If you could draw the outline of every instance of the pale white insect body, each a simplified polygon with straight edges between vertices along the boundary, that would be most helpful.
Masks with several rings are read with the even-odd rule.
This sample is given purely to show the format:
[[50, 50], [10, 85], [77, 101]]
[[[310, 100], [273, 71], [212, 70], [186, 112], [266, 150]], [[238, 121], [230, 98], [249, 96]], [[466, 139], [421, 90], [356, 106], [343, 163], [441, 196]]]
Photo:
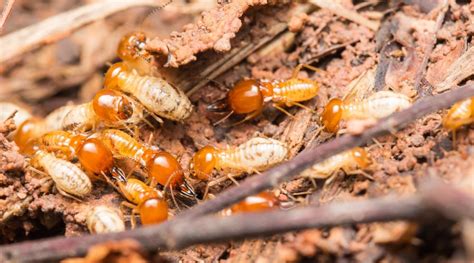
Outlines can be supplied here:
[[288, 154], [288, 148], [286, 144], [277, 140], [269, 138], [255, 137], [235, 148], [230, 148], [220, 151], [217, 160], [216, 168], [225, 170], [226, 169], [245, 172], [263, 171], [285, 160]]
[[72, 163], [54, 156], [54, 155], [41, 150], [38, 150], [33, 157], [32, 164], [41, 168], [51, 177], [60, 193], [66, 196], [70, 197], [83, 198], [91, 192], [92, 188], [92, 184], [88, 176], [78, 167]]
[[106, 206], [95, 206], [90, 212], [87, 217], [87, 224], [88, 228], [91, 233], [96, 234], [116, 232], [120, 232], [125, 230], [125, 225], [122, 217], [119, 212], [114, 209], [110, 208]]
[[347, 120], [352, 119], [362, 119], [373, 118], [377, 119], [385, 117], [393, 113], [410, 107], [412, 103], [410, 98], [403, 94], [397, 93], [390, 91], [380, 91], [375, 93], [367, 98], [359, 101], [348, 102], [343, 105], [343, 114], [342, 118]]
[[124, 84], [120, 88], [125, 92], [132, 94], [150, 111], [158, 115], [158, 116], [177, 121], [181, 121], [189, 117], [192, 111], [192, 105], [187, 96], [179, 89], [173, 86], [164, 80], [163, 79], [149, 76], [141, 76], [137, 74], [131, 74], [127, 79], [126, 77]]

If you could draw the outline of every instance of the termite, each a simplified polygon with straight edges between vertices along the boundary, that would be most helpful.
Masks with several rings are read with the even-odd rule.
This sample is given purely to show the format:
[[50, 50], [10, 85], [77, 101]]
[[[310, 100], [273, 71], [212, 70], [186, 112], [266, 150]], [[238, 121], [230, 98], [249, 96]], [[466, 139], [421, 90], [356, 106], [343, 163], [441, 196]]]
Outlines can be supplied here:
[[273, 193], [266, 191], [258, 194], [246, 197], [245, 199], [236, 204], [231, 207], [231, 213], [254, 212], [259, 212], [275, 208], [279, 206], [279, 201]]
[[156, 74], [150, 64], [152, 57], [145, 49], [147, 38], [144, 32], [131, 32], [122, 37], [119, 43], [117, 50], [117, 56], [132, 68], [138, 71], [139, 75], [152, 75]]
[[365, 99], [352, 101], [347, 101], [336, 98], [329, 101], [324, 110], [321, 119], [326, 131], [334, 133], [338, 131], [342, 120], [367, 119], [379, 119], [387, 116], [393, 113], [407, 108], [411, 106], [412, 100], [408, 97], [402, 94], [389, 91], [379, 91]]
[[122, 202], [122, 205], [132, 209], [132, 215], [131, 220], [132, 228], [134, 228], [136, 224], [134, 215], [139, 214], [143, 225], [155, 224], [167, 220], [168, 216], [168, 205], [162, 197], [163, 197], [162, 193], [146, 184], [138, 179], [130, 178], [125, 183], [118, 181], [118, 189], [121, 193], [129, 202]]
[[98, 234], [116, 232], [120, 232], [125, 230], [125, 225], [122, 217], [119, 212], [114, 209], [110, 208], [106, 206], [96, 206], [88, 213], [87, 218], [87, 226], [91, 234]]
[[466, 99], [455, 104], [451, 107], [443, 119], [443, 127], [449, 131], [453, 131], [453, 141], [455, 141], [455, 134], [456, 130], [460, 128], [461, 126], [469, 124], [474, 122], [474, 97]]
[[63, 121], [65, 117], [70, 110], [74, 106], [68, 105], [59, 108], [55, 110], [48, 115], [43, 119], [35, 117], [30, 118], [26, 120], [21, 124], [17, 128], [14, 138], [15, 143], [19, 146], [20, 152], [28, 154], [31, 153], [33, 144], [32, 142], [38, 138], [45, 133], [51, 131], [57, 130], [61, 130]]
[[202, 180], [208, 180], [213, 169], [228, 170], [235, 172], [256, 172], [265, 170], [285, 160], [288, 154], [288, 149], [287, 145], [275, 139], [257, 137], [249, 140], [243, 144], [236, 147], [229, 147], [226, 149], [220, 149], [210, 146], [206, 146], [194, 154], [190, 164], [190, 169], [196, 177]]
[[177, 121], [182, 121], [188, 118], [192, 111], [193, 107], [188, 97], [179, 89], [173, 86], [163, 79], [151, 76], [144, 76], [140, 75], [126, 63], [119, 62], [112, 65], [108, 70], [105, 77], [105, 87], [120, 90], [133, 96], [150, 112], [164, 118]]
[[28, 111], [21, 107], [15, 104], [7, 102], [0, 102], [0, 122], [3, 122], [8, 118], [14, 114], [15, 114], [13, 118], [14, 121], [17, 126], [21, 125], [23, 122], [32, 117], [30, 113]]
[[366, 151], [363, 148], [357, 147], [352, 149], [330, 157], [322, 162], [318, 163], [307, 169], [302, 172], [300, 176], [315, 178], [324, 179], [329, 177], [334, 174], [340, 170], [342, 170], [347, 173], [349, 173], [357, 169], [363, 169], [368, 167], [372, 163], [371, 159]]
[[[299, 78], [298, 74], [302, 67], [305, 67], [316, 71], [320, 70], [305, 64], [300, 64], [294, 70], [291, 78], [284, 80], [267, 80], [247, 79], [239, 81], [227, 94], [227, 104], [230, 109], [229, 114], [215, 124], [220, 123], [229, 117], [233, 114], [245, 114], [246, 116], [240, 123], [251, 119], [260, 114], [264, 107], [265, 103], [272, 102], [275, 108], [290, 116], [293, 116], [282, 107], [298, 106], [313, 111], [306, 106], [300, 103], [311, 99], [318, 95], [319, 87], [319, 82], [304, 78]], [[211, 104], [210, 109], [216, 106], [212, 105]], [[219, 109], [218, 105], [215, 109]]]
[[89, 178], [79, 167], [68, 161], [56, 157], [52, 154], [42, 150], [37, 150], [30, 162], [32, 166], [45, 172], [53, 179], [58, 190], [62, 195], [76, 199], [82, 199], [92, 191], [92, 184]]
[[125, 95], [118, 91], [110, 89], [103, 89], [96, 93], [96, 94], [91, 102], [72, 106], [62, 122], [62, 129], [70, 129], [89, 130], [95, 128], [101, 123], [109, 127], [116, 127], [125, 126], [131, 124], [136, 124], [143, 119], [143, 111], [138, 103], [136, 103]]
[[39, 140], [39, 145], [49, 151], [55, 151], [63, 155], [64, 158], [70, 160], [75, 156], [77, 157], [81, 165], [91, 176], [100, 175], [105, 176], [109, 174], [118, 179], [124, 180], [123, 172], [118, 168], [115, 165], [112, 152], [100, 139], [92, 137], [87, 137], [81, 134], [75, 134], [65, 131], [54, 131], [44, 134]]
[[103, 141], [112, 151], [116, 156], [131, 159], [145, 168], [153, 186], [157, 183], [166, 186], [175, 187], [182, 184], [184, 179], [184, 173], [179, 163], [176, 158], [167, 152], [155, 149], [140, 142], [124, 132], [114, 129], [106, 129], [99, 133], [99, 136]]

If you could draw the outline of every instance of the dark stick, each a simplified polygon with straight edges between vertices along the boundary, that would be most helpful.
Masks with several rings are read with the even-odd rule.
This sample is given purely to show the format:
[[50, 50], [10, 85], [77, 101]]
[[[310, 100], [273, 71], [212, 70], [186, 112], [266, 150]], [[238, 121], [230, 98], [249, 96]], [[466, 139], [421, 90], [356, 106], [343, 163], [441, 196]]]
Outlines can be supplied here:
[[[274, 211], [252, 214], [241, 214], [230, 217], [206, 216], [191, 220], [177, 220], [172, 224], [157, 226], [145, 227], [120, 233], [69, 238], [61, 237], [0, 247], [0, 262], [26, 262], [53, 261], [85, 254], [88, 248], [92, 245], [112, 240], [132, 238], [140, 242], [145, 250], [154, 251], [159, 248], [177, 249], [200, 243], [211, 243], [229, 240], [272, 235], [279, 233], [310, 228], [338, 226], [346, 224], [365, 223], [377, 221], [408, 220], [416, 220], [432, 219], [434, 215], [449, 214], [450, 218], [459, 219], [467, 217], [474, 218], [474, 199], [468, 195], [436, 180], [429, 180], [421, 189], [421, 193], [407, 197], [390, 196], [368, 200], [337, 203], [333, 203], [318, 207], [297, 208], [289, 211]], [[429, 201], [436, 196], [444, 196], [433, 201]]]
[[277, 186], [281, 183], [289, 180], [297, 176], [301, 172], [312, 165], [322, 161], [331, 156], [367, 143], [377, 136], [391, 132], [401, 128], [416, 119], [428, 114], [448, 107], [456, 102], [469, 97], [474, 96], [474, 83], [468, 83], [462, 87], [453, 91], [439, 95], [425, 98], [417, 102], [411, 107], [405, 110], [391, 115], [386, 118], [381, 120], [373, 127], [368, 129], [362, 134], [358, 136], [352, 135], [345, 135], [316, 147], [311, 147], [298, 155], [290, 161], [273, 168], [261, 174], [250, 177], [242, 182], [239, 186], [228, 189], [220, 193], [215, 199], [207, 201], [184, 212], [180, 216], [180, 218], [194, 218], [209, 213], [216, 212], [246, 197]]

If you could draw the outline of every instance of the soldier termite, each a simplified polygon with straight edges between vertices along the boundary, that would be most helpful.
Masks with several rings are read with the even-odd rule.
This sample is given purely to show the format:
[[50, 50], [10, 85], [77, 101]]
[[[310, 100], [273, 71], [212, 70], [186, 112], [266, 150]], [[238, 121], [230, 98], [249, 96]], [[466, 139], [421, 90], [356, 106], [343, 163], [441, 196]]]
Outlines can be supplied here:
[[274, 139], [257, 137], [251, 139], [237, 147], [229, 147], [226, 149], [217, 149], [211, 146], [206, 146], [195, 153], [190, 164], [190, 169], [196, 177], [202, 180], [208, 180], [214, 168], [215, 169], [228, 170], [241, 173], [242, 172], [254, 172], [264, 170], [285, 160], [288, 154], [288, 148], [286, 144]]
[[[298, 78], [298, 74], [302, 67], [305, 67], [317, 71], [318, 69], [308, 65], [300, 64], [295, 69], [291, 77], [286, 80], [264, 80], [248, 79], [239, 81], [227, 94], [227, 104], [230, 110], [229, 114], [217, 122], [216, 124], [220, 123], [233, 114], [246, 114], [246, 117], [238, 123], [254, 118], [263, 110], [265, 103], [272, 102], [274, 107], [288, 115], [293, 116], [282, 107], [286, 106], [289, 107], [294, 105], [313, 111], [299, 102], [301, 102], [312, 99], [318, 94], [319, 88], [319, 83], [313, 80], [302, 78]], [[210, 105], [209, 109], [214, 111], [221, 110], [222, 107], [218, 104]]]
[[316, 178], [323, 179], [327, 178], [334, 174], [340, 170], [342, 170], [347, 173], [349, 173], [357, 169], [363, 169], [368, 167], [372, 163], [371, 159], [366, 151], [363, 148], [357, 147], [356, 148], [346, 151], [328, 158], [322, 162], [316, 164], [302, 172], [300, 175], [306, 177]]
[[80, 168], [68, 161], [56, 157], [52, 154], [41, 150], [37, 150], [30, 162], [31, 165], [36, 168], [42, 170], [52, 178], [58, 190], [62, 195], [76, 199], [81, 199], [90, 193], [92, 189], [92, 184], [89, 178]]
[[474, 97], [466, 99], [455, 104], [451, 107], [443, 119], [443, 127], [449, 131], [453, 131], [453, 142], [455, 142], [456, 135], [455, 137], [456, 130], [460, 128], [461, 126], [469, 124], [474, 122]]
[[133, 96], [150, 112], [167, 119], [178, 121], [182, 121], [189, 117], [192, 111], [193, 107], [189, 99], [184, 92], [168, 83], [163, 79], [151, 76], [144, 76], [140, 75], [133, 69], [125, 63], [121, 62], [112, 65], [107, 72], [105, 78], [105, 87], [120, 90]]
[[96, 206], [88, 213], [87, 218], [87, 226], [91, 234], [98, 234], [116, 232], [120, 232], [125, 230], [125, 225], [122, 217], [119, 212], [114, 209], [110, 208], [106, 206]]
[[75, 134], [65, 131], [54, 131], [44, 134], [39, 141], [39, 145], [49, 151], [55, 152], [60, 155], [69, 160], [76, 156], [84, 169], [94, 178], [93, 176], [100, 175], [105, 176], [109, 174], [118, 179], [124, 180], [123, 172], [118, 168], [115, 165], [112, 152], [99, 138], [87, 137], [81, 134]]
[[402, 110], [411, 106], [412, 102], [410, 98], [402, 94], [389, 91], [379, 91], [365, 99], [352, 101], [343, 100], [335, 98], [329, 101], [324, 110], [321, 119], [326, 131], [334, 133], [338, 131], [340, 127], [340, 123], [342, 120], [367, 119], [377, 119], [385, 117], [395, 112]]
[[164, 186], [176, 187], [182, 185], [184, 178], [184, 173], [179, 163], [174, 156], [164, 151], [154, 149], [136, 140], [126, 133], [119, 130], [111, 129], [106, 129], [98, 134], [98, 138], [101, 138], [106, 145], [112, 150], [115, 156], [119, 157], [132, 159], [143, 167], [145, 167], [152, 186], [158, 183]]
[[152, 58], [150, 54], [145, 50], [145, 46], [147, 38], [144, 32], [131, 32], [122, 37], [119, 43], [117, 51], [117, 56], [126, 64], [137, 71], [141, 75], [153, 75], [157, 74], [149, 63], [151, 63]]
[[118, 189], [121, 193], [129, 202], [122, 202], [122, 205], [132, 209], [132, 215], [131, 220], [132, 228], [136, 226], [134, 214], [139, 214], [143, 225], [155, 224], [167, 220], [168, 216], [168, 206], [165, 200], [162, 199], [162, 193], [151, 187], [150, 187], [138, 179], [130, 178], [125, 183], [118, 181]]

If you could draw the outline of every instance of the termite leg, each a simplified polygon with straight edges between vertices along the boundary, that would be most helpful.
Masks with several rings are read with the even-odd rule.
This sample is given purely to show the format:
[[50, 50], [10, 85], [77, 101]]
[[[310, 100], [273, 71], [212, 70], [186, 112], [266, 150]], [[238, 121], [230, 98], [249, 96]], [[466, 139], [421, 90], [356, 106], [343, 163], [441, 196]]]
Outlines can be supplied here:
[[61, 159], [71, 160], [75, 157], [74, 156], [73, 152], [70, 147], [66, 146], [47, 146], [46, 145], [45, 150], [49, 152], [54, 152], [54, 153], [58, 152], [58, 154], [54, 154], [58, 157], [63, 158]]
[[348, 175], [362, 175], [367, 178], [371, 180], [374, 180], [373, 176], [372, 176], [366, 172], [360, 169], [357, 169], [357, 170], [346, 172], [344, 172]]
[[174, 193], [173, 188], [170, 187], [170, 192], [173, 203], [178, 210], [179, 211], [181, 211], [181, 209], [178, 204], [175, 197]]
[[56, 186], [56, 188], [61, 195], [68, 197], [75, 200], [79, 202], [83, 202], [83, 200], [82, 200], [77, 197], [70, 194], [66, 192], [60, 188]]
[[314, 71], [318, 73], [320, 73], [324, 72], [324, 71], [320, 69], [315, 67], [308, 64], [298, 64], [293, 71], [292, 76], [292, 78], [297, 78], [299, 73], [303, 67]]
[[238, 182], [233, 175], [229, 173], [228, 175], [227, 173], [227, 178], [229, 178], [234, 184], [238, 186], [240, 184]]
[[307, 110], [313, 113], [316, 113], [316, 111], [305, 105], [298, 102], [290, 102], [287, 104], [291, 104], [289, 106], [295, 105], [302, 108]]
[[234, 112], [235, 111], [230, 111], [228, 114], [213, 124], [213, 126], [216, 126], [223, 122], [231, 116]]
[[295, 118], [295, 116], [290, 113], [283, 108], [277, 104], [273, 104], [274, 107], [279, 110], [285, 114], [289, 117], [291, 118]]
[[137, 210], [136, 209], [135, 207], [134, 210], [133, 208], [130, 216], [132, 217], [130, 217], [131, 229], [134, 229], [136, 226], [136, 216], [139, 214]]
[[453, 144], [453, 149], [455, 149], [456, 145], [456, 131], [455, 128], [452, 132]]

